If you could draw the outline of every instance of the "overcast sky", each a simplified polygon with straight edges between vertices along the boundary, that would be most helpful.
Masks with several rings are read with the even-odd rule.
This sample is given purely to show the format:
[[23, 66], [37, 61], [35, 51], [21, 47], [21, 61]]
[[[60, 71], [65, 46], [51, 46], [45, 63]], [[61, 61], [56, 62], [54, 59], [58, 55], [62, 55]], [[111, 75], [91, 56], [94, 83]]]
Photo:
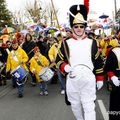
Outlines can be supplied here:
[[[96, 17], [96, 18], [104, 13], [105, 14], [109, 15], [111, 19], [112, 17], [113, 19], [113, 14], [115, 9], [114, 6], [114, 0], [90, 0], [90, 10], [94, 11], [98, 14], [92, 16], [92, 17]], [[53, 0], [56, 8], [57, 6], [59, 9], [59, 21], [63, 21], [62, 20], [64, 16], [66, 18], [67, 15], [67, 11], [71, 5], [81, 3], [83, 3], [83, 0]], [[7, 4], [8, 4], [8, 8], [13, 11], [23, 9], [26, 1], [28, 2], [28, 1], [32, 2], [30, 1], [35, 1], [33, 0], [6, 0]], [[116, 0], [117, 4], [117, 9], [119, 9], [120, 7], [120, 0]], [[45, 2], [49, 2], [52, 0], [39, 0], [44, 4]]]

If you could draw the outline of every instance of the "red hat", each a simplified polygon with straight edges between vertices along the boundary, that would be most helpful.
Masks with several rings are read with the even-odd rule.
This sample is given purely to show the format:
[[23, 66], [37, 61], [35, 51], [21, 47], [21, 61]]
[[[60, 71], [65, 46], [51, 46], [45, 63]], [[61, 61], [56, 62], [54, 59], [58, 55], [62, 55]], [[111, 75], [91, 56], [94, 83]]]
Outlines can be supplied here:
[[6, 48], [7, 47], [6, 43], [2, 43], [2, 48]]
[[21, 33], [19, 32], [17, 32], [15, 36], [16, 36], [17, 39], [21, 37]]
[[15, 37], [12, 42], [12, 44], [18, 43], [18, 41]]
[[34, 53], [39, 52], [39, 50], [40, 52], [39, 47], [36, 46], [34, 49]]

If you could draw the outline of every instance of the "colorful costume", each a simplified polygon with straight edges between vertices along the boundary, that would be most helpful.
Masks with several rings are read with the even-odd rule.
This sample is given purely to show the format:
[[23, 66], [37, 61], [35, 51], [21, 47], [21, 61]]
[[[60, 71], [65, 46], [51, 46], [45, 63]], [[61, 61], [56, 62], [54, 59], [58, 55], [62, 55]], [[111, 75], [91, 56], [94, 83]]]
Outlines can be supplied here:
[[120, 100], [120, 85], [119, 87], [120, 83], [119, 79], [120, 75], [120, 48], [118, 47], [117, 47], [113, 48], [113, 49], [109, 51], [106, 62], [105, 66], [105, 70], [107, 74], [109, 79], [109, 83], [111, 83], [112, 87], [112, 92], [111, 90], [110, 95], [109, 110], [109, 120], [120, 120], [120, 113], [119, 115], [120, 108], [119, 104]]
[[[28, 70], [28, 69], [26, 65], [27, 60], [28, 62], [28, 57], [24, 50], [20, 47], [15, 51], [13, 49], [9, 54], [7, 60], [6, 68], [6, 72], [12, 71], [15, 70], [20, 64], [27, 72]], [[15, 59], [15, 55], [17, 58], [18, 59]]]
[[[36, 58], [36, 56], [33, 56], [30, 61], [30, 71], [35, 74], [36, 77], [38, 82], [44, 81], [41, 79], [40, 80], [39, 73], [42, 69], [43, 68], [49, 66], [49, 62], [46, 57], [41, 54]], [[40, 64], [38, 63], [40, 60]]]
[[[28, 57], [24, 50], [20, 47], [18, 47], [18, 42], [15, 42], [18, 40], [14, 40], [15, 43], [12, 44], [17, 44], [17, 49], [16, 50], [12, 50], [8, 55], [6, 67], [6, 73], [11, 72], [11, 73], [19, 67], [17, 66], [20, 66], [27, 71], [28, 71], [28, 69], [26, 65], [27, 60], [28, 62]], [[16, 86], [18, 90], [18, 93], [19, 97], [23, 97], [24, 89], [24, 85], [22, 81], [26, 79], [26, 77], [25, 77], [21, 80], [18, 82], [21, 84], [16, 84], [17, 80], [18, 79], [13, 76], [13, 80], [12, 80], [14, 88]], [[19, 72], [18, 75], [17, 73], [18, 77], [20, 77]]]
[[97, 44], [96, 40], [93, 40], [86, 37], [84, 31], [85, 33], [85, 28], [87, 24], [86, 19], [87, 21], [87, 10], [85, 6], [86, 5], [73, 5], [70, 9], [69, 14], [70, 12], [70, 24], [72, 28], [73, 34], [76, 37], [65, 40], [61, 45], [61, 47], [58, 54], [56, 62], [62, 72], [65, 73], [67, 72], [66, 93], [67, 91], [68, 100], [70, 101], [72, 110], [77, 120], [96, 120], [95, 109], [95, 104], [94, 102], [96, 98], [96, 78], [97, 80], [97, 88], [99, 89], [102, 87], [104, 78], [103, 73], [103, 65], [102, 60], [100, 56], [100, 52], [98, 50]]
[[40, 73], [44, 67], [48, 67], [49, 66], [49, 62], [46, 57], [41, 54], [40, 55], [39, 48], [37, 47], [34, 48], [35, 55], [31, 58], [30, 63], [30, 70], [34, 75], [35, 73], [35, 76], [37, 80], [38, 84], [40, 88], [40, 95], [44, 95], [42, 94], [47, 95], [48, 94], [47, 89], [47, 83], [44, 81], [42, 79], [39, 74], [40, 74]]

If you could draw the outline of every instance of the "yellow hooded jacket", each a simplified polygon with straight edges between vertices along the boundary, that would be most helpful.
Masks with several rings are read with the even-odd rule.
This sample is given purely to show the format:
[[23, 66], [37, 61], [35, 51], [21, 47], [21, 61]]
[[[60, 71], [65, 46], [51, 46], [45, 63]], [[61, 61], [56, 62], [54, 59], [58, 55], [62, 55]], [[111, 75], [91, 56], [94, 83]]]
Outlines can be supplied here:
[[107, 46], [110, 45], [113, 47], [119, 46], [118, 40], [117, 39], [113, 39], [109, 41], [104, 41], [104, 39], [102, 39], [100, 43], [100, 44], [102, 48], [102, 56], [105, 56], [105, 54], [107, 50]]
[[105, 55], [107, 50], [107, 46], [109, 45], [110, 41], [105, 41], [103, 38], [100, 43], [100, 45], [102, 49], [102, 56], [107, 56]]
[[113, 47], [115, 47], [119, 46], [119, 43], [117, 39], [112, 39], [109, 44], [110, 45]]
[[[37, 59], [36, 61], [36, 56], [35, 55], [31, 58], [30, 63], [30, 71], [34, 74], [35, 74], [37, 81], [39, 82], [43, 81], [39, 76], [39, 72], [45, 67], [49, 66], [49, 62], [47, 58], [41, 54], [37, 57]], [[41, 64], [40, 66], [37, 61], [38, 59], [39, 60]]]
[[10, 72], [8, 71], [12, 72], [14, 70], [20, 65], [27, 71], [29, 71], [26, 65], [27, 60], [28, 62], [28, 57], [25, 51], [20, 47], [18, 47], [18, 49], [14, 51], [13, 49], [8, 55], [6, 67], [6, 72]]
[[[55, 60], [56, 60], [56, 58], [58, 53], [59, 47], [60, 49], [61, 44], [56, 43], [54, 44], [53, 44], [48, 53], [48, 55], [50, 59], [50, 61]], [[56, 48], [56, 46], [57, 46], [57, 47]]]

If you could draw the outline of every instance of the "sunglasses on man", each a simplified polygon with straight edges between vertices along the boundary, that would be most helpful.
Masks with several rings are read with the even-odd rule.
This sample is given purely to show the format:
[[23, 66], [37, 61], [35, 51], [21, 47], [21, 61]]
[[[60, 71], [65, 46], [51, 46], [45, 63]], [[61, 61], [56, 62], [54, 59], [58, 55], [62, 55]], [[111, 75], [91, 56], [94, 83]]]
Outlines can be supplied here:
[[86, 27], [83, 25], [75, 25], [72, 27], [76, 29], [81, 28], [82, 29]]
[[7, 45], [11, 45], [9, 42]]

